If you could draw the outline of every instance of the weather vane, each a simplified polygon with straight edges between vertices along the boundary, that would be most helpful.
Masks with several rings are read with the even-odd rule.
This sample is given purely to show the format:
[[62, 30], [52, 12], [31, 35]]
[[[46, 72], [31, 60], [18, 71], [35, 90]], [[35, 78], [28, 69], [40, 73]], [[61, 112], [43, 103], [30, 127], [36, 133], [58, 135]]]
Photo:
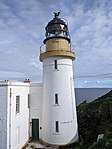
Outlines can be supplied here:
[[60, 16], [60, 11], [58, 12], [54, 12], [54, 17], [57, 18], [58, 18], [59, 14]]

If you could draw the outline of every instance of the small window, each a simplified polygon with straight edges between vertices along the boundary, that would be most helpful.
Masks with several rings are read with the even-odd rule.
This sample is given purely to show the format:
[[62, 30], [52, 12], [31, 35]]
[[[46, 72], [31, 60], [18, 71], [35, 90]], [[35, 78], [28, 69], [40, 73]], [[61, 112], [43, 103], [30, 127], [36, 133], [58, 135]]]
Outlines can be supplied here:
[[58, 104], [58, 94], [55, 94], [55, 104]]
[[16, 96], [16, 114], [20, 112], [20, 96]]
[[54, 60], [54, 65], [55, 69], [59, 69], [57, 67], [57, 60]]
[[28, 108], [30, 108], [30, 94], [28, 94]]
[[59, 132], [59, 122], [57, 120], [55, 124], [56, 126], [55, 131], [58, 132]]

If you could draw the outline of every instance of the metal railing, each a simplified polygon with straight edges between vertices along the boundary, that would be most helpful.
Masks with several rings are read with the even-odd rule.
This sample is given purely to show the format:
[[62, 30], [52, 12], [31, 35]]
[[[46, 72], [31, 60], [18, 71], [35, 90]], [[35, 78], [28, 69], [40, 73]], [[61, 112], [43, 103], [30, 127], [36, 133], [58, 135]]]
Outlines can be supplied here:
[[46, 48], [45, 44], [44, 44], [40, 46], [40, 54], [44, 53], [45, 51], [46, 53]]
[[[69, 51], [73, 53], [75, 53], [74, 45], [73, 44], [69, 44], [67, 50], [66, 51]], [[43, 53], [46, 52], [46, 45], [44, 44], [40, 46], [40, 54], [42, 54]], [[60, 49], [61, 51], [62, 49]], [[58, 50], [59, 50], [59, 49]], [[65, 51], [65, 50], [64, 51]]]

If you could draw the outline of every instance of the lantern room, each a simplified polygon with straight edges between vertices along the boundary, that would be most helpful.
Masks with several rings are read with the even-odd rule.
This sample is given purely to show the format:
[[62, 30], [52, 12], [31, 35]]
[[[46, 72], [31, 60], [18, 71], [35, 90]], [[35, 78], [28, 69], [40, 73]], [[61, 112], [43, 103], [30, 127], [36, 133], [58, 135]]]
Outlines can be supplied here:
[[68, 26], [67, 21], [64, 20], [59, 18], [60, 12], [54, 12], [54, 17], [52, 21], [51, 19], [50, 23], [49, 21], [45, 29], [46, 31], [46, 39], [44, 41], [45, 44], [47, 40], [51, 38], [55, 38], [53, 37], [57, 38], [61, 38], [60, 37], [68, 40], [69, 43], [70, 41], [68, 29]]

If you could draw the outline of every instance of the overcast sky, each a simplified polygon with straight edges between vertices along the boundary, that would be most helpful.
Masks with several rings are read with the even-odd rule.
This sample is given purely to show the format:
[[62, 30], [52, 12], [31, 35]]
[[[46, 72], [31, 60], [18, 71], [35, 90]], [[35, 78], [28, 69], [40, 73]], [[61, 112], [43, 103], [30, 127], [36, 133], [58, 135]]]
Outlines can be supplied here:
[[[76, 54], [76, 59], [74, 62], [74, 75], [77, 81], [82, 80], [83, 83], [88, 84], [88, 81], [85, 82], [85, 80], [98, 80], [102, 81], [111, 80], [107, 83], [112, 85], [112, 23], [112, 0], [51, 0], [0, 0], [0, 80], [6, 79], [19, 81], [29, 78], [34, 81], [37, 82], [41, 81], [42, 77], [42, 64], [39, 60], [40, 47], [43, 43], [45, 36], [45, 27], [49, 21], [53, 18], [53, 12], [61, 11], [61, 17], [67, 19], [69, 25], [69, 29], [72, 40], [72, 44], [74, 45]], [[97, 82], [98, 85], [100, 82]]]

